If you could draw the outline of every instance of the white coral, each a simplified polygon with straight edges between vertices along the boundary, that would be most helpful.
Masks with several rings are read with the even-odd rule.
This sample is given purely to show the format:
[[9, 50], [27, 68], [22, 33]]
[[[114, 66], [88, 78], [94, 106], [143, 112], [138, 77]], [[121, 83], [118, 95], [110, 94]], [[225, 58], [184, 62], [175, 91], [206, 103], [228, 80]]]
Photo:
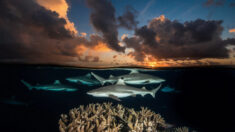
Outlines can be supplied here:
[[124, 129], [129, 131], [132, 132], [141, 132], [146, 131], [151, 132], [158, 129], [159, 126], [164, 127], [165, 123], [164, 119], [158, 114], [157, 114], [146, 108], [142, 107], [140, 111], [136, 111], [133, 109], [126, 108], [119, 104], [117, 106], [113, 106], [112, 103], [105, 103], [101, 104], [95, 103], [97, 104], [89, 104], [89, 105], [85, 107], [82, 105], [78, 108], [74, 108], [70, 110], [68, 115], [63, 114], [61, 115], [61, 119], [59, 121], [59, 128], [60, 132], [94, 132], [92, 131], [99, 132], [116, 132], [120, 131]]

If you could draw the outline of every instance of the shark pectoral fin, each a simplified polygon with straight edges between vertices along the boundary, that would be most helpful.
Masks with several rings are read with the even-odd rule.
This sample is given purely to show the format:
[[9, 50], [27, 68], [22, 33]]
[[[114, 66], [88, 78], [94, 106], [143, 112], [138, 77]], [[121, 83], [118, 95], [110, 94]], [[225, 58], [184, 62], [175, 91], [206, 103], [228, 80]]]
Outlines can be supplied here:
[[117, 101], [121, 101], [117, 96], [110, 94], [109, 97]]
[[135, 97], [136, 97], [136, 94], [134, 94], [130, 96]]

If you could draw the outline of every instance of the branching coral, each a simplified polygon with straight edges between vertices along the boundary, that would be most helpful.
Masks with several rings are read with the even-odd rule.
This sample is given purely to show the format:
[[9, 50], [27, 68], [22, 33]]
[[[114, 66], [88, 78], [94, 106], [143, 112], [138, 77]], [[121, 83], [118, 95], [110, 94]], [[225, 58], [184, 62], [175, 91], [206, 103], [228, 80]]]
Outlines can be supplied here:
[[75, 108], [70, 110], [68, 115], [62, 114], [61, 117], [59, 121], [59, 128], [60, 132], [117, 132], [121, 131], [138, 132], [150, 132], [155, 131], [166, 126], [164, 120], [160, 115], [155, 113], [148, 109], [142, 107], [140, 111], [136, 111], [133, 109], [126, 108], [121, 105], [112, 105], [112, 103], [106, 103], [100, 104], [96, 103], [98, 104], [89, 104], [89, 105], [85, 107], [82, 104], [79, 108]]

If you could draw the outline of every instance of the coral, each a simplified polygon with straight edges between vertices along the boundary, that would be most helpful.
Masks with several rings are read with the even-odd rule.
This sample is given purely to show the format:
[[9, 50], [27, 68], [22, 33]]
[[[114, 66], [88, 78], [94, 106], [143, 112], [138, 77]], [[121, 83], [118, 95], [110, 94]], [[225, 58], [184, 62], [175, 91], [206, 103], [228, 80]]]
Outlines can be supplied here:
[[141, 111], [136, 111], [133, 109], [126, 108], [119, 104], [117, 105], [112, 105], [112, 103], [105, 103], [101, 104], [95, 103], [97, 104], [89, 104], [89, 105], [85, 107], [82, 104], [79, 108], [75, 108], [70, 110], [68, 115], [62, 114], [60, 119], [59, 122], [59, 128], [60, 132], [117, 132], [121, 131], [130, 132], [154, 132], [163, 128], [166, 126], [164, 119], [161, 116], [146, 108], [141, 107]]

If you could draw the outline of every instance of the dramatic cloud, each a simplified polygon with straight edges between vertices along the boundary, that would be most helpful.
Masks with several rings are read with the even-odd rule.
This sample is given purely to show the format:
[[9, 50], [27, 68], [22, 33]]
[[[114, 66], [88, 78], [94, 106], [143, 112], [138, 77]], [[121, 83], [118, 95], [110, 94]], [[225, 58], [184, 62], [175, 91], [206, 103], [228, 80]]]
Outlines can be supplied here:
[[[81, 55], [83, 54], [77, 50], [80, 45], [84, 45], [88, 48], [94, 48], [98, 44], [103, 42], [103, 38], [99, 36], [95, 35], [90, 35], [90, 40], [88, 40], [84, 37], [80, 36], [75, 36], [73, 31], [66, 28], [67, 20], [61, 17], [60, 17], [58, 13], [50, 10], [39, 5], [36, 1], [32, 0], [23, 0], [19, 1], [15, 0], [0, 0], [0, 7], [1, 11], [0, 14], [0, 37], [1, 35], [0, 44], [1, 47], [0, 52], [0, 57], [1, 61], [14, 61], [44, 63], [64, 63], [72, 61], [76, 62], [82, 60]], [[97, 61], [97, 57], [95, 60]]]
[[119, 22], [119, 26], [122, 27], [123, 27], [130, 30], [135, 29], [137, 27], [138, 21], [136, 19], [137, 15], [137, 11], [133, 8], [129, 6], [127, 6], [125, 11], [123, 15], [118, 17], [119, 18], [117, 18]]
[[228, 51], [225, 47], [229, 44], [234, 44], [234, 39], [222, 40], [220, 36], [223, 30], [222, 23], [222, 21], [209, 21], [198, 19], [194, 21], [187, 21], [183, 23], [176, 21], [171, 21], [161, 16], [161, 17], [153, 19], [148, 26], [144, 26], [139, 28], [135, 31], [135, 36], [129, 38], [127, 37], [122, 40], [126, 43], [128, 48], [132, 48], [136, 51], [130, 53], [129, 55], [133, 56], [137, 61], [143, 61], [147, 55], [151, 55], [157, 59], [192, 59], [215, 58], [228, 58]]
[[123, 15], [118, 17], [117, 19], [115, 16], [115, 10], [112, 4], [107, 0], [86, 0], [88, 5], [92, 10], [92, 12], [90, 16], [90, 19], [91, 23], [97, 31], [102, 33], [105, 41], [108, 44], [109, 48], [110, 48], [118, 52], [124, 52], [126, 48], [120, 45], [119, 46], [118, 33], [118, 29], [119, 27], [123, 27], [130, 30], [133, 29], [135, 29], [138, 23], [136, 20], [136, 16], [137, 12], [136, 10], [129, 6], [127, 6], [125, 11]]
[[[106, 0], [87, 0], [87, 4], [92, 10], [90, 18], [90, 22], [101, 35], [95, 34], [90, 35], [84, 32], [78, 32], [75, 28], [73, 23], [69, 20], [67, 15], [69, 6], [66, 0], [52, 0], [48, 1], [44, 0], [0, 0], [0, 58], [0, 62], [9, 61], [36, 63], [71, 64], [84, 66], [100, 62], [99, 65], [109, 64], [114, 60], [120, 64], [129, 64], [133, 65], [137, 64], [155, 66], [167, 64], [166, 60], [197, 60], [207, 58], [228, 58], [231, 51], [227, 46], [235, 47], [235, 39], [230, 39], [222, 40], [220, 36], [223, 30], [221, 25], [222, 21], [207, 21], [199, 19], [198, 20], [181, 23], [177, 21], [172, 21], [168, 19], [163, 15], [150, 21], [148, 25], [137, 28], [138, 23], [136, 20], [137, 13], [132, 7], [127, 7], [122, 16], [115, 17], [115, 10], [110, 1]], [[118, 28], [122, 28], [135, 31], [135, 35], [131, 37], [127, 34], [122, 34], [120, 41], [118, 39]], [[234, 32], [232, 29], [228, 32]], [[169, 63], [169, 65], [174, 63]]]
[[68, 2], [67, 4], [66, 0], [37, 0], [37, 1], [39, 4], [47, 9], [52, 10], [50, 11], [54, 11], [58, 13], [60, 18], [64, 18], [66, 21], [65, 28], [73, 32], [75, 33], [73, 34], [77, 34], [78, 32], [75, 27], [73, 22], [70, 22], [67, 16], [67, 14], [69, 7]]
[[104, 39], [108, 44], [108, 45], [110, 48], [123, 53], [125, 48], [118, 45], [118, 34], [116, 20], [115, 14], [115, 10], [111, 3], [107, 0], [87, 0], [88, 7], [89, 6], [92, 10], [92, 12], [90, 16], [90, 20], [92, 24], [97, 31], [102, 32]]
[[208, 0], [203, 4], [206, 6], [211, 6], [215, 5], [216, 6], [220, 6], [224, 5], [224, 4], [226, 0]]
[[[2, 52], [3, 50], [1, 57], [8, 56], [15, 56], [15, 53], [17, 53], [20, 55], [27, 54], [25, 53], [30, 51], [22, 49], [28, 49], [32, 47], [37, 48], [36, 45], [43, 45], [43, 43], [39, 44], [37, 43], [43, 42], [49, 39], [53, 41], [55, 39], [61, 40], [68, 39], [73, 37], [70, 31], [66, 30], [65, 27], [66, 22], [64, 18], [59, 18], [57, 13], [47, 10], [39, 5], [33, 1], [24, 0], [20, 1], [10, 0], [2, 0], [0, 3], [1, 12], [0, 13], [0, 31], [1, 41], [0, 39], [1, 47]], [[10, 52], [4, 54], [3, 51]], [[19, 54], [18, 52], [23, 52]]]

